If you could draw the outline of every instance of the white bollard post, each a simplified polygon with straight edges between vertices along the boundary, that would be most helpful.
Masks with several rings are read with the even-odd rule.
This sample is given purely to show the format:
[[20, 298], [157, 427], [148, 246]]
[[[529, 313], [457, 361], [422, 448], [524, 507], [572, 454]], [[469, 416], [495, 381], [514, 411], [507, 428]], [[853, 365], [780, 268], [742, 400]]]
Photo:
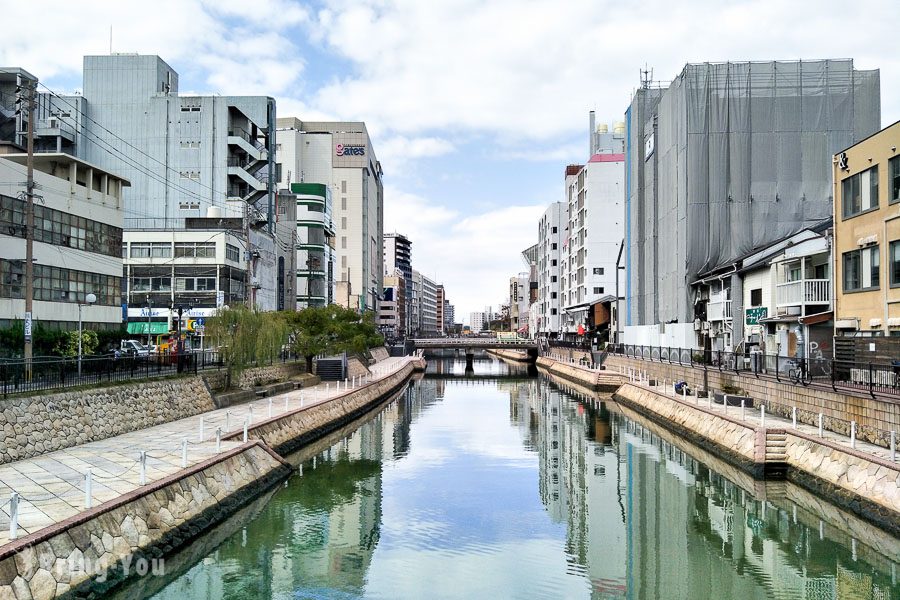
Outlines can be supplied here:
[[329, 392], [329, 384], [330, 383], [326, 382], [325, 391], [326, 393]]
[[711, 393], [707, 393], [707, 400], [708, 408], [711, 409], [712, 409], [712, 399], [713, 395]]
[[221, 450], [221, 439], [222, 431], [220, 427], [216, 429], [216, 452], [220, 452]]
[[85, 497], [85, 508], [88, 509], [92, 507], [92, 476], [90, 468], [88, 468], [85, 473], [85, 485], [84, 489]]
[[856, 445], [856, 422], [851, 420], [850, 442], [851, 448], [855, 449]]
[[824, 438], [824, 420], [823, 413], [819, 413], [818, 416], [818, 434], [820, 438]]
[[187, 468], [187, 454], [188, 442], [187, 438], [182, 438], [182, 458], [181, 462], [182, 468]]
[[745, 420], [746, 410], [745, 400], [743, 397], [741, 400], [741, 420], [743, 421]]
[[792, 406], [792, 427], [797, 430], [797, 409], [795, 405], [793, 408]]
[[226, 411], [226, 418], [225, 431], [230, 431], [230, 421], [231, 415], [230, 411]]
[[19, 494], [15, 492], [13, 492], [10, 499], [10, 523], [9, 536], [10, 540], [16, 540], [18, 533], [18, 516]]
[[249, 419], [245, 419], [243, 426], [243, 442], [247, 444], [248, 438], [248, 429]]
[[[284, 412], [287, 412], [289, 409], [289, 397], [285, 395], [284, 404]], [[302, 398], [302, 393], [301, 395], [301, 400]], [[301, 406], [302, 404], [302, 399], [301, 401]]]
[[248, 417], [247, 417], [252, 424], [253, 420], [253, 405], [251, 402], [248, 407]]
[[765, 427], [765, 405], [761, 405], [760, 408], [760, 427]]
[[272, 419], [273, 413], [273, 400], [271, 397], [268, 402], [268, 418]]
[[892, 462], [896, 462], [896, 431], [891, 431], [890, 436], [890, 457]]
[[140, 485], [142, 486], [146, 485], [146, 451], [141, 451], [139, 461], [140, 459]]
[[202, 415], [200, 416], [199, 437], [199, 442], [203, 442], [204, 440], [204, 416]]
[[727, 415], [728, 403], [728, 396], [727, 394], [723, 394], [723, 414]]

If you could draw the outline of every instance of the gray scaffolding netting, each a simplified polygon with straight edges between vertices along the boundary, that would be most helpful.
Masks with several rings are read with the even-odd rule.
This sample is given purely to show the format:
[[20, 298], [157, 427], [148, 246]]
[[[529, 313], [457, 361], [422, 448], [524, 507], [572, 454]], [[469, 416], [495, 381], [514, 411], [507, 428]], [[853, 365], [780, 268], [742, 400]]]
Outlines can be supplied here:
[[646, 163], [631, 167], [631, 209], [632, 325], [694, 319], [690, 285], [702, 273], [730, 263], [741, 256], [829, 217], [832, 213], [832, 155], [880, 129], [879, 72], [854, 70], [852, 59], [792, 62], [689, 64], [667, 90], [641, 90], [632, 103], [631, 149], [644, 148], [647, 136], [655, 134], [655, 157], [635, 154], [633, 162]]

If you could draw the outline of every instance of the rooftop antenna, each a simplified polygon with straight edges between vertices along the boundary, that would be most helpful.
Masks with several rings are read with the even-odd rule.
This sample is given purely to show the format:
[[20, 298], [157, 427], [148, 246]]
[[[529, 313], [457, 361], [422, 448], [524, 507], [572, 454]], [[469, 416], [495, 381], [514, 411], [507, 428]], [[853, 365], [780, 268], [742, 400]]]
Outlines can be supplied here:
[[641, 89], [648, 89], [651, 84], [653, 76], [653, 71], [649, 69], [645, 62], [645, 68], [640, 71], [641, 85]]
[[109, 51], [111, 56], [113, 53], [113, 27], [114, 26], [110, 25], [110, 29], [109, 46], [110, 50]]

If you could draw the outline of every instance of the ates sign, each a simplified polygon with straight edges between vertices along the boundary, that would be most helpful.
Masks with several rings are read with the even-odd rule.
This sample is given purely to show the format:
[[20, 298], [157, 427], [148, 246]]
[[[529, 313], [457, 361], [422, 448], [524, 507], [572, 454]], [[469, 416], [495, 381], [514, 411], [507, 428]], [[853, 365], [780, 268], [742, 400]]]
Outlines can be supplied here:
[[336, 156], [361, 156], [365, 155], [365, 146], [359, 145], [349, 145], [338, 143], [335, 147]]

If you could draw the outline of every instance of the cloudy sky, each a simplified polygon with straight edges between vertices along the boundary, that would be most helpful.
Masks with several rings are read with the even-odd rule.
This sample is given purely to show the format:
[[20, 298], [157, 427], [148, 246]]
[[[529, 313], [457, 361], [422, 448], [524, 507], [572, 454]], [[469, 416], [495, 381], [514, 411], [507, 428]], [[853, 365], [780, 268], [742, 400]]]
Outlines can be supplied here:
[[37, 4], [23, 2], [4, 5], [4, 21], [18, 25], [5, 28], [0, 47], [0, 66], [23, 66], [56, 91], [72, 91], [81, 87], [82, 55], [109, 52], [111, 26], [113, 51], [159, 54], [179, 72], [182, 92], [271, 95], [277, 98], [279, 115], [306, 119], [365, 120], [385, 172], [385, 230], [406, 233], [413, 241], [414, 267], [445, 285], [459, 315], [500, 303], [506, 297], [509, 276], [525, 268], [519, 251], [536, 242], [536, 221], [547, 203], [562, 199], [564, 165], [587, 160], [587, 111], [594, 109], [600, 122], [620, 121], [645, 64], [659, 81], [672, 80], [687, 62], [851, 57], [861, 69], [881, 68], [882, 125], [900, 120], [900, 4], [896, 0], [818, 1], [748, 0], [611, 2], [603, 0], [395, 0], [293, 2], [286, 0], [159, 0], [144, 2], [43, 0]]

